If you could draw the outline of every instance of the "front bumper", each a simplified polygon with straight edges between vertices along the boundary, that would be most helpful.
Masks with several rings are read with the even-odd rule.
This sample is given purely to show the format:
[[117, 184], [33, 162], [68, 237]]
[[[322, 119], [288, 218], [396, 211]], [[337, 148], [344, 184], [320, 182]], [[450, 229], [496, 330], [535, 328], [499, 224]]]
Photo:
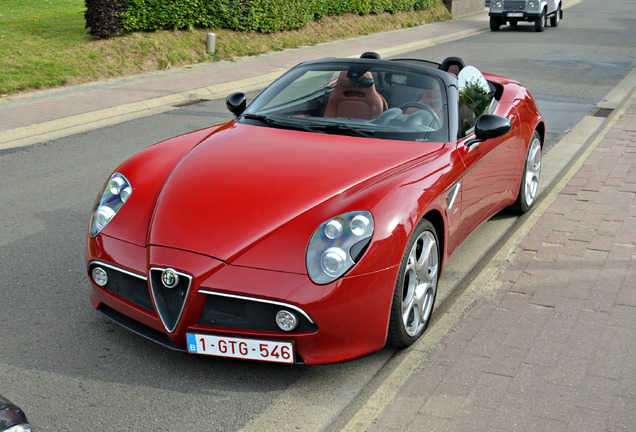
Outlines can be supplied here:
[[[393, 290], [397, 274], [397, 267], [355, 277], [346, 277], [328, 285], [319, 286], [312, 283], [306, 275], [279, 272], [253, 268], [231, 266], [209, 257], [169, 248], [154, 246], [146, 248], [101, 235], [94, 239], [89, 239], [87, 254], [88, 272], [92, 287], [91, 304], [110, 319], [139, 334], [172, 349], [185, 350], [187, 333], [213, 334], [231, 337], [245, 337], [294, 342], [297, 363], [318, 364], [339, 362], [363, 356], [381, 349], [385, 344]], [[177, 286], [173, 291], [157, 287], [161, 285], [157, 275], [164, 269], [171, 269], [190, 278], [188, 286]], [[292, 331], [288, 332], [278, 329], [274, 315], [281, 309], [290, 310], [299, 317], [299, 325]], [[99, 287], [90, 275], [98, 265], [109, 273], [108, 284]]]
[[542, 17], [542, 13], [538, 12], [530, 12], [508, 11], [502, 11], [500, 12], [490, 12], [489, 15], [491, 17], [496, 17], [508, 20], [534, 21], [537, 19]]

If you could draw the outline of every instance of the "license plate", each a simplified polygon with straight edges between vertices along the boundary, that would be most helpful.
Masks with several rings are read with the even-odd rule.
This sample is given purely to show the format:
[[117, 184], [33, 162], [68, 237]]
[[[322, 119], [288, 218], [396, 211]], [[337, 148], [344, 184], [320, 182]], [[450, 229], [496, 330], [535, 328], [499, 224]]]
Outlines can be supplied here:
[[215, 335], [193, 334], [187, 333], [187, 349], [189, 353], [194, 354], [246, 359], [282, 363], [295, 363], [293, 342], [288, 342], [219, 336]]
[[507, 17], [515, 17], [513, 18], [519, 17], [519, 18], [523, 17], [523, 13], [517, 12], [510, 12], [512, 13], [507, 13]]

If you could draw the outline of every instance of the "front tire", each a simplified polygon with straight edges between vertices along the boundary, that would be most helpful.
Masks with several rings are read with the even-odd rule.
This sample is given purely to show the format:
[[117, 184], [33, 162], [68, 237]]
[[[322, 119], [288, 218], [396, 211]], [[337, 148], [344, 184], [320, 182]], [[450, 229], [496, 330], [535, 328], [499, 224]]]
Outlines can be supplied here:
[[388, 338], [388, 343], [399, 348], [410, 346], [423, 334], [429, 324], [437, 291], [440, 268], [440, 254], [438, 238], [434, 227], [428, 220], [424, 219], [419, 223], [409, 241], [402, 259], [394, 292], [389, 325]]
[[539, 133], [535, 131], [532, 136], [527, 152], [525, 160], [519, 193], [516, 201], [511, 208], [515, 213], [520, 214], [527, 212], [533, 205], [537, 197], [540, 177], [542, 150], [541, 141]]
[[491, 16], [490, 19], [490, 27], [491, 31], [499, 31], [501, 25], [501, 21], [499, 17]]
[[545, 11], [544, 10], [541, 16], [535, 20], [535, 31], [538, 32], [543, 32], [547, 23], [547, 16]]

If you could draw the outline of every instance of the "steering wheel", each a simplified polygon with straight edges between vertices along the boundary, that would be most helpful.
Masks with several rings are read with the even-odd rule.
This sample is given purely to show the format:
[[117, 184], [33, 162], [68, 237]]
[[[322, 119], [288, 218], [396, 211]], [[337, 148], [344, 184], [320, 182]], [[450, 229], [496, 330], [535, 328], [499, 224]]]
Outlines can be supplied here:
[[435, 111], [429, 106], [422, 103], [416, 102], [406, 102], [398, 107], [405, 113], [406, 108], [416, 108], [425, 111], [429, 112], [433, 117], [433, 121], [431, 125], [435, 124], [437, 127], [441, 127], [442, 123], [439, 117]]

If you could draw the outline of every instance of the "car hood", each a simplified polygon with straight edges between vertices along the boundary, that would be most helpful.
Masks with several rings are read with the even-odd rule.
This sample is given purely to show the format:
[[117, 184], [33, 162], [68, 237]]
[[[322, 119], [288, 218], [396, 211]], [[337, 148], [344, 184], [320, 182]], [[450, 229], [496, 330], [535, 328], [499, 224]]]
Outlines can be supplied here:
[[[172, 247], [204, 254], [228, 262], [232, 261], [253, 244], [300, 214], [357, 185], [412, 160], [433, 152], [442, 147], [444, 143], [425, 143], [371, 139], [236, 124], [210, 135], [180, 161], [167, 179], [157, 200], [149, 234], [149, 244]], [[310, 234], [317, 227], [308, 227]]]

